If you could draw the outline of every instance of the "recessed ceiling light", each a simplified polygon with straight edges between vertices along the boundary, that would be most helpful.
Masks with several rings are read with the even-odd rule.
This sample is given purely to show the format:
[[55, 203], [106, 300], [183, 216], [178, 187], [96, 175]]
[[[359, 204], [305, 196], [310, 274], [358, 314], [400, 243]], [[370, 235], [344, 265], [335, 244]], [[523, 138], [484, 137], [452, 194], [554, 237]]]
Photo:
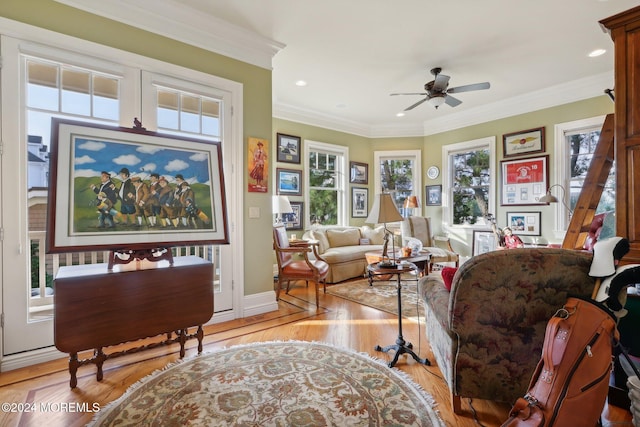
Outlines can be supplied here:
[[299, 80], [295, 82], [296, 85], [302, 87], [307, 85], [307, 82], [303, 80]]
[[405, 113], [404, 112], [400, 112], [396, 114], [397, 117], [401, 117], [405, 116]]
[[602, 55], [607, 52], [606, 51], [605, 49], [597, 49], [590, 52], [588, 56], [594, 58], [592, 57], [597, 57]]

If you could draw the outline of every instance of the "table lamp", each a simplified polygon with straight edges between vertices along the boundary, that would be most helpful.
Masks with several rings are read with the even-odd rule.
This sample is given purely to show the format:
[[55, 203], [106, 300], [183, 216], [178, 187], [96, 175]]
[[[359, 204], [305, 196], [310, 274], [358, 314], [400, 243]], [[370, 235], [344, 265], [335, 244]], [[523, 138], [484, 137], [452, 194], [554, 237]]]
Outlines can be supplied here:
[[292, 213], [293, 211], [291, 205], [287, 196], [279, 195], [272, 195], [272, 213], [275, 214], [275, 223], [278, 224], [282, 223], [281, 215], [284, 213]]
[[[393, 268], [397, 265], [396, 261], [395, 242], [392, 233], [387, 228], [387, 222], [403, 221], [403, 218], [399, 212], [391, 195], [383, 192], [377, 195], [374, 199], [372, 208], [365, 222], [372, 224], [376, 224], [383, 223], [385, 234], [385, 241], [382, 255], [383, 259], [379, 264], [380, 267], [389, 268]], [[391, 237], [393, 254], [393, 260], [390, 260], [387, 254], [388, 239]]]

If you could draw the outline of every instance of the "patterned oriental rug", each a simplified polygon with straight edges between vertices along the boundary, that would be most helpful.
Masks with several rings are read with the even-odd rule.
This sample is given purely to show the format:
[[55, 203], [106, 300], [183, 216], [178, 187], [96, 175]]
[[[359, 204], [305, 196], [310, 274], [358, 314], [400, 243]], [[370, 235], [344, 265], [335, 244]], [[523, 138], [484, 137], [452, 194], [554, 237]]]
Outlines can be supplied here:
[[[398, 314], [397, 291], [397, 281], [374, 281], [373, 286], [369, 286], [368, 279], [360, 279], [358, 280], [327, 286], [327, 293], [333, 295], [390, 313]], [[424, 307], [417, 294], [417, 281], [413, 280], [403, 280], [401, 292], [403, 317], [424, 323]]]
[[288, 342], [268, 342], [236, 346], [191, 358], [171, 365], [161, 371], [152, 374], [132, 386], [122, 397], [108, 405], [99, 412], [89, 426], [307, 426], [380, 426], [384, 425], [444, 427], [444, 423], [435, 412], [433, 399], [402, 372], [366, 355], [320, 343], [292, 341]]

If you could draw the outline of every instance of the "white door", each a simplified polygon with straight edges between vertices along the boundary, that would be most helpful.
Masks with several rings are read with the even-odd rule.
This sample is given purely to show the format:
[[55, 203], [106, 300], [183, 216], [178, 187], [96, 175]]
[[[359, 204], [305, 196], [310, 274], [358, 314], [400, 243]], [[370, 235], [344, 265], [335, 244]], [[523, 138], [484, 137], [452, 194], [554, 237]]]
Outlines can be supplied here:
[[[131, 124], [133, 117], [145, 117], [141, 112], [141, 87], [140, 70], [133, 70], [114, 61], [126, 61], [115, 55], [113, 62], [47, 47], [3, 36], [0, 40], [3, 62], [0, 72], [0, 94], [3, 108], [0, 128], [3, 146], [0, 176], [3, 238], [0, 253], [2, 257], [2, 302], [4, 321], [2, 348], [2, 356], [53, 346], [53, 280], [58, 264], [103, 262], [108, 253], [44, 255], [47, 191], [46, 168], [52, 117], [63, 117], [79, 121], [99, 122], [114, 126]], [[234, 311], [232, 288], [234, 273], [239, 270], [229, 261], [238, 248], [231, 245], [210, 246], [205, 250], [215, 269], [215, 312]], [[228, 98], [222, 97], [220, 111], [231, 111], [231, 105], [223, 105]], [[233, 194], [234, 183], [226, 182], [226, 194]], [[231, 136], [225, 141], [225, 135], [219, 134], [225, 148], [231, 143]], [[223, 161], [231, 167], [231, 155], [225, 156], [223, 147]], [[232, 129], [231, 125], [219, 123], [219, 129]], [[230, 223], [234, 221], [228, 208]]]

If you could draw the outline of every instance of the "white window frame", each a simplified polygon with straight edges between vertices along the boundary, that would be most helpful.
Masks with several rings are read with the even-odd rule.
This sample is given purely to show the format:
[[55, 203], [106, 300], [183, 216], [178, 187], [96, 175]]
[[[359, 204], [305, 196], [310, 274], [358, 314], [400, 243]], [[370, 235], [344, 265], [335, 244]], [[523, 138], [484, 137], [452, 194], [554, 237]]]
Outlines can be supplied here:
[[[418, 196], [418, 200], [422, 202], [424, 196], [422, 192], [422, 159], [422, 150], [394, 150], [392, 151], [374, 151], [374, 187], [373, 196], [376, 197], [382, 190], [380, 167], [381, 161], [389, 159], [402, 160], [412, 160], [414, 165], [413, 170], [413, 178], [412, 183], [414, 191], [414, 194]], [[417, 211], [422, 213], [422, 207]]]
[[310, 140], [304, 140], [303, 181], [303, 185], [304, 203], [307, 208], [303, 219], [304, 223], [303, 227], [306, 229], [310, 227], [310, 219], [311, 215], [310, 208], [309, 187], [310, 189], [308, 159], [312, 151], [330, 152], [337, 156], [336, 169], [337, 176], [338, 206], [337, 219], [338, 225], [344, 226], [349, 224], [348, 220], [349, 216], [349, 204], [347, 199], [349, 184], [348, 180], [349, 172], [348, 168], [349, 148], [345, 146]]
[[447, 145], [442, 147], [443, 182], [442, 201], [443, 217], [443, 229], [466, 228], [479, 225], [453, 224], [453, 211], [452, 207], [454, 182], [452, 162], [452, 155], [463, 152], [488, 149], [490, 154], [489, 182], [489, 198], [488, 203], [489, 213], [496, 215], [496, 137], [491, 136]]
[[[556, 184], [560, 184], [566, 191], [566, 196], [568, 196], [569, 172], [569, 166], [570, 150], [566, 143], [565, 133], [574, 132], [579, 130], [597, 127], [602, 128], [606, 116], [602, 115], [594, 117], [556, 124], [554, 127], [554, 137], [555, 137], [553, 177], [551, 185]], [[553, 235], [555, 239], [563, 240], [569, 224], [569, 215], [563, 203], [555, 203], [553, 206], [554, 224]], [[553, 194], [559, 197], [563, 195]]]

